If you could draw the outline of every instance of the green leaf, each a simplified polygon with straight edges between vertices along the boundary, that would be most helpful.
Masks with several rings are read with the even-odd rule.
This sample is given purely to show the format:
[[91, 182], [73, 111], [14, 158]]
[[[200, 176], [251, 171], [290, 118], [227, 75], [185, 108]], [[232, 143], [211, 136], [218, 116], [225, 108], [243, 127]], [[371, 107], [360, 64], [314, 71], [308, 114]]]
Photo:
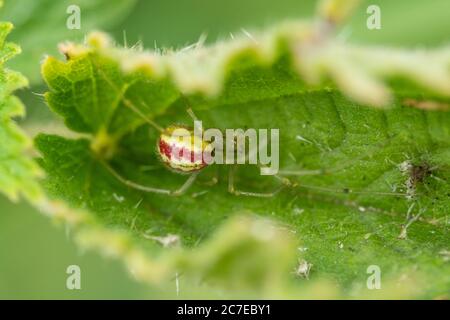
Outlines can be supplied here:
[[0, 191], [12, 200], [17, 200], [20, 193], [30, 199], [37, 199], [40, 195], [40, 189], [36, 179], [41, 171], [28, 154], [32, 145], [30, 139], [21, 131], [12, 118], [24, 115], [25, 111], [23, 106], [19, 99], [13, 95], [14, 91], [28, 85], [27, 79], [20, 74], [4, 67], [5, 62], [20, 52], [20, 48], [16, 45], [5, 40], [13, 26], [9, 23], [0, 23]]
[[[325, 35], [323, 42], [312, 41], [319, 31], [310, 25], [293, 23], [281, 26], [250, 39], [237, 39], [210, 47], [198, 47], [162, 55], [115, 48], [103, 34], [91, 34], [86, 45], [68, 44], [61, 48], [68, 60], [63, 62], [51, 57], [44, 61], [42, 71], [49, 88], [46, 98], [51, 109], [61, 116], [70, 129], [83, 135], [77, 139], [41, 134], [35, 142], [42, 155], [39, 161], [48, 174], [44, 184], [49, 195], [83, 211], [85, 216], [76, 223], [77, 237], [80, 244], [123, 259], [138, 279], [156, 284], [178, 273], [222, 288], [247, 290], [265, 297], [300, 297], [308, 281], [331, 279], [345, 297], [371, 294], [366, 285], [368, 266], [375, 265], [382, 269], [384, 297], [395, 296], [437, 297], [448, 293], [450, 282], [448, 215], [449, 209], [450, 114], [448, 110], [450, 90], [450, 55], [448, 49], [419, 52], [388, 49], [356, 47], [340, 43]], [[207, 128], [280, 128], [280, 172], [296, 184], [271, 198], [238, 197], [227, 193], [227, 166], [208, 167], [187, 194], [180, 197], [169, 197], [135, 190], [118, 181], [101, 162], [106, 161], [126, 178], [141, 184], [174, 190], [187, 178], [166, 170], [154, 152], [158, 132], [146, 123], [139, 114], [152, 119], [163, 126], [192, 122], [185, 111], [190, 105]], [[239, 168], [237, 182], [240, 189], [258, 192], [274, 191], [280, 184], [276, 178], [259, 175], [257, 168], [246, 165]], [[160, 246], [178, 243], [178, 238], [184, 249], [164, 249]], [[217, 169], [220, 183], [213, 186], [209, 184]], [[306, 169], [320, 174], [299, 176]], [[385, 108], [369, 108], [368, 104]], [[242, 215], [248, 218], [229, 218]]]
[[[0, 14], [0, 20], [11, 21], [16, 26], [16, 30], [12, 36], [12, 40], [20, 44], [24, 53], [11, 63], [12, 68], [19, 70], [34, 84], [40, 82], [39, 65], [45, 54], [56, 54], [58, 42], [69, 40], [82, 41], [87, 32], [100, 28], [109, 29], [129, 12], [136, 2], [135, 0], [65, 0], [61, 1], [37, 0], [18, 0], [10, 1], [6, 0]], [[69, 6], [78, 6], [80, 10], [80, 29], [71, 29], [67, 27], [67, 21], [73, 13], [72, 9], [68, 11]]]

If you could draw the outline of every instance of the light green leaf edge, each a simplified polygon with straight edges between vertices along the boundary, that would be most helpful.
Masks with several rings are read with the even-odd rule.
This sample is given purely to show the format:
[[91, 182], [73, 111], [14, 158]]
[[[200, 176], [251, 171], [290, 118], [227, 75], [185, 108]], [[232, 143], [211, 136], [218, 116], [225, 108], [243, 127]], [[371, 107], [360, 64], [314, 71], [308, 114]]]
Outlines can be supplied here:
[[[45, 54], [57, 52], [56, 44], [66, 40], [81, 41], [87, 32], [99, 28], [106, 30], [118, 23], [130, 12], [137, 0], [65, 0], [53, 1], [31, 0], [6, 0], [4, 6], [0, 12], [0, 19], [11, 22], [16, 25], [16, 30], [12, 36], [13, 41], [20, 44], [23, 49], [23, 54], [18, 57], [11, 63], [11, 67], [23, 73], [32, 85], [41, 83], [39, 64]], [[80, 7], [80, 29], [69, 29], [66, 25], [68, 18], [73, 15], [73, 11], [67, 12], [68, 7], [74, 5]]]
[[38, 199], [41, 195], [41, 191], [36, 178], [41, 175], [41, 171], [37, 164], [31, 159], [32, 142], [26, 135], [17, 125], [13, 119], [15, 117], [21, 117], [25, 115], [25, 108], [18, 98], [13, 95], [13, 91], [27, 86], [29, 81], [19, 73], [4, 67], [5, 62], [21, 52], [20, 47], [13, 43], [5, 42], [6, 38], [11, 31], [13, 27], [12, 23], [2, 22], [0, 24], [0, 191], [7, 196], [10, 200], [18, 201], [20, 194], [31, 200]]
[[359, 104], [385, 108], [391, 102], [392, 94], [391, 80], [398, 78], [407, 79], [410, 83], [411, 87], [415, 85], [445, 99], [450, 97], [450, 46], [439, 49], [411, 51], [391, 48], [354, 46], [332, 38], [321, 40], [317, 39], [322, 31], [320, 27], [302, 22], [288, 22], [280, 25], [264, 33], [253, 33], [250, 38], [244, 35], [229, 41], [223, 41], [209, 47], [204, 47], [199, 43], [179, 51], [161, 53], [117, 48], [113, 44], [107, 35], [99, 32], [90, 34], [87, 45], [79, 45], [67, 43], [60, 46], [60, 51], [74, 58], [95, 51], [118, 60], [124, 71], [130, 73], [143, 72], [151, 79], [158, 81], [170, 79], [183, 94], [201, 94], [210, 98], [217, 97], [221, 92], [226, 78], [232, 71], [233, 63], [239, 60], [251, 59], [251, 63], [261, 66], [271, 66], [280, 56], [280, 52], [286, 49], [300, 77], [304, 81], [312, 88], [319, 88], [325, 86], [335, 86], [350, 98]]

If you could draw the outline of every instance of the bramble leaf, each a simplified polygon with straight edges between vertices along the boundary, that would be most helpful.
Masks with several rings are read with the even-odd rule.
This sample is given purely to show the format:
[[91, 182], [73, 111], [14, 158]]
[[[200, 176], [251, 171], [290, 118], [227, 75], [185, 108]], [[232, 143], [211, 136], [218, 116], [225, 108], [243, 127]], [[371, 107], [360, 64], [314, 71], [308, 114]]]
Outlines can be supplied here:
[[[105, 253], [122, 258], [137, 278], [152, 283], [158, 283], [178, 273], [229, 289], [249, 290], [265, 297], [299, 297], [307, 280], [332, 279], [347, 297], [355, 293], [369, 294], [366, 284], [368, 268], [375, 265], [393, 282], [384, 283], [381, 292], [386, 294], [402, 283], [414, 288], [397, 292], [401, 296], [437, 297], [448, 293], [450, 282], [448, 213], [449, 209], [450, 115], [448, 111], [450, 90], [450, 51], [446, 49], [420, 52], [351, 46], [317, 34], [322, 29], [306, 24], [290, 23], [249, 39], [237, 39], [210, 47], [199, 47], [163, 54], [140, 52], [114, 47], [106, 36], [98, 33], [91, 35], [87, 45], [67, 44], [61, 48], [68, 62], [49, 57], [43, 62], [42, 71], [49, 88], [46, 98], [51, 109], [62, 116], [67, 127], [81, 134], [78, 139], [42, 134], [35, 140], [42, 157], [38, 160], [47, 174], [44, 186], [49, 195], [87, 214], [76, 226], [78, 242], [84, 247], [94, 247]], [[169, 197], [135, 190], [118, 181], [101, 162], [106, 161], [126, 178], [141, 184], [174, 190], [187, 178], [170, 173], [159, 162], [154, 150], [158, 132], [146, 124], [142, 114], [163, 126], [192, 122], [185, 111], [190, 105], [207, 128], [280, 128], [280, 173], [297, 184], [270, 198], [237, 197], [226, 192], [227, 166], [208, 167], [187, 194], [179, 197]], [[245, 165], [239, 168], [237, 182], [240, 189], [258, 192], [274, 191], [280, 182], [270, 176], [260, 177], [257, 168]], [[217, 168], [219, 183], [213, 186], [209, 183]], [[222, 224], [223, 228], [217, 235], [213, 232]], [[278, 221], [271, 224], [261, 217]], [[237, 214], [248, 218], [231, 218]]]

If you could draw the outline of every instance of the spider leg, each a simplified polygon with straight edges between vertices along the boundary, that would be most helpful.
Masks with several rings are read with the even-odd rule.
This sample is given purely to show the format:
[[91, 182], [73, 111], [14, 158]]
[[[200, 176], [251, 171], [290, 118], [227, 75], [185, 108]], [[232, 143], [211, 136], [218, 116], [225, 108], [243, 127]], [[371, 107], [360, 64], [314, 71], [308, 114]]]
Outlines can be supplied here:
[[281, 176], [305, 176], [318, 175], [322, 175], [330, 172], [323, 169], [317, 169], [315, 170], [280, 170], [278, 175]]
[[200, 121], [193, 111], [191, 107], [189, 107], [186, 111], [193, 121]]
[[234, 195], [240, 196], [239, 195], [255, 197], [264, 198], [269, 198], [274, 196], [284, 188], [288, 185], [283, 184], [278, 187], [278, 188], [271, 192], [262, 193], [258, 192], [253, 192], [243, 191], [235, 188], [235, 182], [234, 180], [237, 166], [233, 165], [229, 170], [228, 183], [228, 192]]
[[[198, 183], [205, 186], [210, 186], [208, 187], [214, 186], [219, 183], [219, 174], [217, 166], [214, 168], [214, 172], [211, 177], [208, 177], [208, 179], [204, 181], [198, 181]], [[205, 177], [205, 173], [203, 176]]]
[[[119, 96], [125, 106], [131, 110], [143, 120], [149, 124], [159, 132], [163, 132], [165, 128], [163, 128], [154, 121], [147, 116], [138, 108], [136, 106], [133, 102], [125, 97], [125, 92], [127, 88], [127, 87], [122, 88], [118, 88], [107, 76], [102, 69], [98, 68], [100, 74], [105, 80]], [[142, 101], [140, 102], [144, 105], [146, 104]]]
[[406, 193], [396, 192], [387, 192], [365, 191], [355, 191], [351, 189], [345, 188], [340, 189], [310, 185], [294, 182], [284, 176], [284, 175], [301, 176], [321, 175], [334, 172], [335, 171], [325, 171], [321, 169], [315, 170], [307, 170], [287, 171], [289, 170], [282, 171], [280, 170], [278, 174], [272, 175], [283, 183], [283, 187], [300, 188], [314, 190], [319, 192], [323, 192], [339, 194], [369, 194], [374, 195], [403, 197], [406, 196]]
[[127, 186], [140, 191], [151, 193], [163, 194], [171, 196], [180, 196], [184, 194], [192, 185], [195, 181], [199, 173], [199, 172], [192, 173], [189, 177], [179, 189], [173, 190], [166, 189], [160, 188], [156, 188], [142, 185], [127, 179], [122, 176], [106, 162], [101, 160], [101, 162], [110, 173], [119, 181]]
[[[254, 197], [267, 198], [273, 197], [283, 189], [287, 187], [294, 187], [297, 185], [289, 180], [289, 179], [278, 174], [272, 174], [273, 177], [280, 181], [281, 181], [281, 185], [271, 192], [254, 192], [244, 191], [240, 190], [235, 187], [235, 178], [237, 167], [236, 163], [229, 169], [228, 184], [228, 192], [235, 195], [241, 195]], [[252, 146], [248, 151], [248, 153], [238, 154], [238, 157], [243, 157], [245, 163], [251, 163], [250, 159], [254, 157], [257, 152], [259, 152], [259, 148], [256, 146]], [[260, 164], [256, 164], [261, 170], [264, 166]]]
[[367, 153], [361, 154], [346, 161], [340, 164], [335, 167], [327, 169], [327, 168], [312, 169], [310, 170], [306, 169], [302, 170], [303, 169], [297, 170], [279, 170], [278, 174], [282, 176], [305, 176], [320, 175], [333, 174], [343, 170], [347, 169], [353, 165], [357, 164], [359, 161], [371, 158], [379, 152], [382, 148], [387, 146], [391, 142], [392, 137], [380, 143], [375, 146], [375, 148]]
[[172, 191], [170, 195], [175, 196], [179, 196], [185, 193], [193, 184], [198, 176], [199, 172], [197, 172], [190, 174], [190, 175], [183, 185], [178, 189], [174, 191]]

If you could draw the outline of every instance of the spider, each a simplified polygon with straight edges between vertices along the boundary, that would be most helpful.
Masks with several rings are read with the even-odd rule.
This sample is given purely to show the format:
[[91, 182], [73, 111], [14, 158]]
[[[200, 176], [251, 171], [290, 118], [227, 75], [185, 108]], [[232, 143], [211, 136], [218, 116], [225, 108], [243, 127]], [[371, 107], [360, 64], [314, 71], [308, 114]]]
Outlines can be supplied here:
[[[120, 95], [124, 105], [152, 127], [159, 132], [156, 149], [159, 159], [167, 168], [176, 173], [189, 176], [179, 188], [173, 190], [143, 185], [125, 178], [118, 172], [104, 159], [98, 159], [116, 179], [127, 186], [145, 192], [161, 194], [172, 196], [182, 196], [193, 185], [200, 172], [211, 164], [204, 159], [214, 154], [213, 143], [200, 135], [200, 143], [196, 143], [198, 133], [195, 129], [195, 124], [199, 121], [191, 108], [187, 107], [187, 113], [194, 122], [194, 128], [182, 125], [171, 125], [164, 128], [141, 112], [130, 100], [123, 96], [123, 92], [116, 87], [99, 68], [100, 73], [114, 90]], [[235, 185], [235, 179], [237, 164], [232, 164], [228, 174], [228, 192], [234, 195], [267, 198], [273, 197], [283, 189], [299, 187], [334, 193], [377, 194], [382, 195], [405, 196], [405, 193], [373, 192], [366, 192], [362, 191], [356, 192], [349, 189], [338, 189], [301, 185], [291, 180], [285, 176], [305, 176], [329, 174], [337, 172], [348, 166], [347, 164], [331, 169], [303, 170], [290, 171], [282, 170], [275, 174], [270, 174], [281, 183], [275, 190], [268, 192], [251, 192], [238, 189]], [[246, 159], [259, 150], [251, 150], [246, 154], [237, 155]], [[237, 140], [244, 138], [238, 135], [233, 138], [235, 144]], [[265, 165], [255, 163], [263, 171]], [[360, 158], [352, 159], [352, 162], [356, 161]], [[362, 155], [362, 159], [368, 155]], [[180, 96], [186, 100], [185, 96]]]
[[[171, 171], [179, 174], [188, 175], [187, 179], [178, 189], [174, 190], [145, 186], [129, 180], [125, 178], [120, 174], [108, 163], [104, 160], [100, 160], [107, 169], [117, 180], [130, 187], [141, 191], [176, 196], [183, 195], [193, 184], [201, 171], [205, 168], [211, 165], [210, 161], [206, 161], [205, 158], [211, 158], [214, 154], [213, 142], [206, 140], [203, 135], [198, 136], [195, 130], [191, 127], [180, 125], [171, 125], [166, 128], [163, 128], [149, 118], [144, 115], [128, 100], [124, 98], [124, 104], [136, 113], [147, 123], [157, 130], [159, 134], [157, 141], [156, 150], [160, 161]], [[235, 177], [237, 164], [233, 164], [229, 171], [228, 178], [228, 190], [231, 194], [238, 195], [258, 197], [272, 197], [285, 187], [292, 187], [296, 185], [288, 179], [278, 174], [273, 175], [277, 180], [281, 181], [281, 185], [273, 191], [264, 193], [260, 192], [249, 192], [240, 190], [235, 187]], [[186, 111], [194, 121], [194, 124], [198, 123], [198, 119], [195, 115], [191, 108]], [[247, 159], [256, 150], [249, 150], [249, 153], [242, 156]], [[239, 139], [244, 138], [236, 135], [233, 139], [235, 145]], [[199, 139], [200, 143], [195, 143], [195, 139]], [[264, 168], [261, 164], [256, 164], [262, 169]]]

